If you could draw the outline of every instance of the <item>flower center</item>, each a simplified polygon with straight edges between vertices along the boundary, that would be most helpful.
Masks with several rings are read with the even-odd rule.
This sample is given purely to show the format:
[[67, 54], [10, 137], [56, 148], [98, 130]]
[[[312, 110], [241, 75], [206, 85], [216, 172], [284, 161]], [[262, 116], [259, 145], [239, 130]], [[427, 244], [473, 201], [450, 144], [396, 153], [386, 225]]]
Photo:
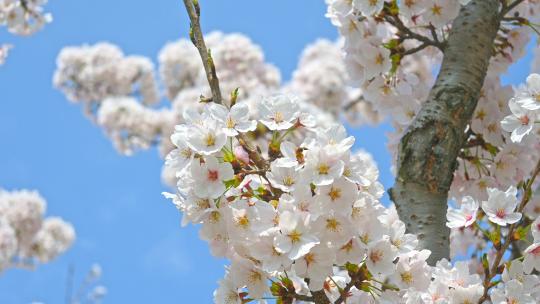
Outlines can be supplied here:
[[254, 270], [251, 270], [248, 276], [248, 281], [252, 283], [260, 282], [262, 279], [262, 274]]
[[293, 244], [299, 242], [301, 237], [301, 233], [296, 230], [293, 230], [292, 232], [288, 234], [288, 236]]
[[280, 123], [284, 121], [284, 116], [282, 112], [275, 112], [273, 118], [276, 123]]
[[213, 134], [207, 133], [204, 139], [204, 143], [205, 143], [207, 147], [210, 147], [215, 145], [216, 138]]
[[228, 116], [226, 122], [226, 127], [230, 129], [234, 128], [236, 125], [236, 123], [232, 117]]
[[208, 177], [207, 175], [209, 181], [216, 182], [214, 181], [218, 180], [219, 175], [218, 171], [214, 170], [208, 170]]
[[374, 263], [377, 263], [381, 261], [383, 257], [383, 252], [379, 250], [375, 250], [371, 252], [369, 258], [370, 256], [370, 260]]
[[339, 229], [340, 223], [335, 219], [327, 219], [326, 222], [327, 222], [326, 227], [329, 230], [334, 231], [332, 232], [337, 232]]
[[196, 201], [196, 205], [198, 210], [205, 210], [211, 207], [208, 199], [200, 199]]
[[283, 184], [286, 186], [290, 186], [294, 185], [295, 181], [291, 176], [287, 176], [283, 178]]
[[180, 150], [180, 154], [183, 158], [187, 159], [191, 157], [192, 153], [191, 149], [187, 148]]
[[249, 222], [250, 222], [246, 214], [242, 216], [236, 218], [236, 224], [241, 227], [243, 228], [247, 228], [249, 226]]
[[369, 5], [372, 6], [376, 6], [378, 1], [379, 0], [369, 0]]
[[378, 65], [382, 65], [384, 61], [384, 58], [382, 54], [380, 53], [378, 53], [375, 59], [375, 63]]
[[503, 218], [506, 216], [506, 213], [504, 209], [499, 209], [496, 211], [496, 215], [497, 217], [502, 219]]
[[433, 15], [441, 16], [439, 15], [441, 15], [442, 7], [436, 4], [435, 4], [430, 8], [432, 9], [430, 9]]
[[334, 201], [340, 198], [341, 196], [341, 189], [332, 187], [329, 192], [328, 194], [332, 201]]
[[304, 256], [304, 260], [305, 260], [308, 267], [311, 263], [315, 262], [315, 257], [313, 253], [309, 253]]
[[411, 273], [407, 271], [405, 272], [404, 272], [400, 274], [401, 278], [402, 281], [409, 284], [412, 283], [413, 279], [413, 277]]
[[328, 165], [326, 164], [320, 164], [318, 167], [318, 173], [321, 175], [327, 175], [329, 173], [329, 169], [330, 169]]
[[519, 119], [522, 125], [528, 125], [530, 121], [529, 117], [525, 115], [523, 117], [522, 115]]

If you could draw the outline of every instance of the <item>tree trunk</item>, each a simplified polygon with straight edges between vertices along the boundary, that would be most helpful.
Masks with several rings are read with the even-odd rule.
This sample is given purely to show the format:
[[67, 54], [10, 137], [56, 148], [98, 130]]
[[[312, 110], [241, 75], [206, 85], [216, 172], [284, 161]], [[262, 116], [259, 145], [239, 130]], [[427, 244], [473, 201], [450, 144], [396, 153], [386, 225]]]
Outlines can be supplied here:
[[467, 6], [463, 7], [453, 23], [444, 52], [444, 57], [438, 77], [426, 101], [401, 140], [398, 153], [398, 172], [394, 187], [388, 191], [396, 206], [401, 219], [406, 223], [408, 232], [418, 235], [421, 248], [428, 249], [432, 252], [428, 262], [432, 265], [440, 259], [449, 257], [449, 230], [446, 226], [446, 217], [448, 193], [457, 164], [457, 156], [466, 139], [465, 129], [470, 121], [478, 101], [493, 50], [493, 44], [500, 25], [499, 0], [473, 0]]

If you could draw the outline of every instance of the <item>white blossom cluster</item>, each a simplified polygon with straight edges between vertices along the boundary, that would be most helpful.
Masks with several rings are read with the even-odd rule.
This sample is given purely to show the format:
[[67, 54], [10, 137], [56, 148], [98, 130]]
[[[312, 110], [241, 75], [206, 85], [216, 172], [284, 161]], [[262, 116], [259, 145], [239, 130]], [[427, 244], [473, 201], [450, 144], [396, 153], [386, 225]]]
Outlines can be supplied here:
[[64, 92], [70, 101], [84, 103], [89, 110], [94, 107], [93, 103], [98, 103], [108, 97], [139, 96], [144, 104], [154, 104], [159, 100], [155, 79], [152, 62], [142, 56], [125, 56], [119, 48], [109, 43], [100, 43], [93, 46], [69, 47], [62, 49], [57, 60], [57, 67], [53, 81], [55, 86]]
[[299, 61], [297, 69], [294, 71], [292, 79], [285, 89], [296, 94], [304, 100], [314, 104], [338, 117], [343, 114], [348, 121], [354, 124], [370, 123], [371, 124], [380, 122], [380, 115], [372, 109], [370, 103], [361, 102], [361, 90], [357, 88], [355, 89], [349, 86], [349, 80], [344, 62], [342, 58], [341, 42], [335, 43], [324, 39], [320, 39], [305, 48]]
[[[170, 107], [155, 108], [155, 103], [161, 99], [152, 63], [148, 59], [138, 56], [125, 56], [118, 47], [107, 43], [100, 43], [93, 46], [69, 47], [62, 50], [58, 57], [54, 83], [71, 101], [83, 104], [86, 110], [105, 131], [112, 140], [116, 148], [124, 154], [131, 154], [138, 149], [145, 149], [154, 145], [159, 145], [160, 154], [164, 156], [175, 147], [167, 138], [173, 131], [175, 125], [184, 122], [183, 114], [186, 109], [200, 109], [205, 105], [199, 102], [199, 95], [211, 96], [202, 64], [197, 50], [189, 40], [182, 39], [164, 46], [158, 57], [160, 78], [165, 95], [171, 103]], [[323, 105], [319, 94], [321, 90], [335, 90], [344, 92], [333, 97], [336, 103], [338, 98], [350, 99], [355, 93], [344, 87], [343, 79], [336, 82], [331, 77], [345, 77], [344, 73], [325, 74], [323, 69], [332, 63], [341, 67], [335, 72], [342, 71], [342, 61], [339, 56], [339, 48], [329, 42], [320, 42], [306, 52], [298, 70], [304, 70], [306, 65], [320, 76], [304, 78], [298, 76], [289, 84], [283, 85], [276, 67], [266, 62], [261, 48], [241, 34], [224, 34], [216, 31], [205, 36], [205, 40], [212, 53], [222, 91], [228, 94], [239, 87], [237, 99], [252, 105], [250, 115], [254, 115], [257, 108], [254, 104], [263, 96], [278, 91], [291, 92], [291, 87], [299, 91], [306, 101], [298, 101], [302, 109], [314, 115], [320, 121], [324, 120], [328, 122], [335, 120], [330, 114], [319, 109], [316, 105]], [[173, 179], [171, 172], [164, 170], [163, 174], [165, 182]], [[295, 75], [306, 74], [298, 71]]]
[[12, 47], [11, 45], [7, 44], [3, 44], [1, 45], [0, 46], [0, 65], [4, 64], [8, 56], [9, 52]]
[[69, 295], [69, 304], [93, 303], [97, 304], [101, 302], [106, 295], [108, 291], [106, 287], [98, 283], [102, 275], [102, 267], [98, 264], [93, 264], [78, 288], [76, 294]]
[[[177, 125], [171, 139], [177, 148], [167, 156], [167, 165], [174, 169], [177, 182], [177, 194], [165, 193], [183, 213], [182, 223], [201, 224], [200, 236], [209, 243], [212, 254], [230, 259], [231, 264], [214, 295], [215, 303], [244, 303], [250, 299], [260, 300], [270, 295], [283, 301], [305, 300], [322, 290], [333, 303], [343, 296], [350, 303], [436, 303], [458, 303], [475, 302], [482, 296], [483, 288], [479, 275], [470, 273], [465, 261], [452, 266], [446, 261], [440, 261], [435, 268], [427, 265], [429, 250], [416, 251], [418, 242], [415, 236], [405, 233], [405, 225], [398, 218], [394, 208], [387, 209], [379, 203], [384, 190], [378, 180], [378, 171], [372, 160], [363, 153], [355, 154], [350, 151], [354, 141], [341, 125], [319, 127], [309, 114], [301, 111], [296, 99], [286, 95], [277, 95], [261, 99], [256, 120], [247, 115], [249, 104], [237, 103], [230, 108], [215, 104], [206, 105], [202, 110], [185, 112], [185, 124]], [[265, 140], [253, 141], [255, 130], [263, 128], [267, 134]], [[297, 136], [296, 145], [288, 139]], [[265, 152], [260, 148], [263, 143], [268, 147]], [[350, 284], [347, 293], [341, 292]]]
[[33, 267], [36, 261], [43, 263], [50, 261], [67, 250], [75, 240], [75, 232], [72, 225], [57, 217], [44, 217], [46, 202], [37, 192], [24, 190], [8, 192], [0, 189], [0, 271], [12, 267]]
[[[49, 0], [0, 0], [0, 26], [6, 26], [9, 32], [18, 35], [31, 35], [38, 31], [47, 23], [52, 22], [52, 15], [48, 13], [43, 13], [43, 7]], [[3, 65], [12, 46], [8, 44], [0, 43], [0, 65]]]
[[[400, 45], [393, 44], [400, 33], [398, 28], [378, 15], [391, 5], [389, 1], [377, 0], [327, 0], [328, 8], [327, 16], [338, 29], [344, 40], [345, 64], [351, 82], [362, 90], [362, 100], [383, 117], [388, 117], [396, 132], [389, 134], [389, 148], [395, 159], [399, 140], [423, 103], [427, 100], [429, 91], [433, 84], [433, 72], [439, 64], [443, 54], [436, 48], [429, 46], [411, 54], [403, 53], [423, 44], [413, 39], [407, 39]], [[473, 129], [481, 125], [481, 130], [473, 130], [478, 134], [485, 134], [484, 140], [490, 137], [496, 139], [495, 145], [502, 141], [499, 122], [507, 113], [505, 96], [512, 95], [510, 87], [501, 87], [499, 75], [507, 70], [509, 66], [525, 55], [525, 48], [530, 38], [531, 29], [523, 26], [519, 27], [508, 25], [499, 33], [498, 40], [500, 47], [496, 55], [492, 57], [484, 90], [483, 98], [479, 102], [479, 108], [485, 106], [494, 108], [494, 103], [487, 97], [495, 97], [499, 102], [500, 111], [495, 111], [497, 115], [486, 115], [482, 121], [472, 121]], [[398, 1], [396, 9], [396, 21], [418, 34], [436, 41], [443, 41], [447, 37], [451, 22], [457, 15], [460, 7], [470, 1], [446, 0], [413, 0], [411, 1]], [[522, 18], [535, 19], [540, 15], [540, 1], [525, 1], [508, 14], [519, 13]], [[503, 97], [499, 97], [497, 93], [504, 93]]]
[[6, 26], [10, 32], [19, 35], [30, 35], [38, 31], [47, 23], [52, 22], [52, 15], [43, 12], [43, 7], [49, 0], [0, 0], [0, 25]]
[[[490, 293], [491, 303], [537, 303], [540, 299], [538, 291], [540, 280], [533, 270], [540, 270], [540, 221], [537, 194], [527, 207], [529, 191], [537, 188], [535, 183], [531, 189], [524, 188], [520, 194], [516, 185], [529, 176], [539, 158], [538, 153], [529, 153], [540, 149], [540, 137], [537, 131], [540, 105], [540, 75], [532, 73], [527, 79], [526, 85], [517, 89], [514, 94], [511, 88], [495, 88], [487, 92], [493, 92], [494, 96], [485, 96], [477, 109], [471, 126], [472, 130], [482, 135], [478, 138], [487, 140], [474, 148], [476, 160], [462, 161], [461, 167], [456, 176], [453, 187], [461, 187], [453, 192], [459, 192], [458, 208], [449, 208], [447, 215], [447, 226], [452, 228], [451, 241], [452, 256], [465, 256], [472, 246], [477, 255], [484, 253], [487, 258], [484, 266], [478, 264], [478, 260], [473, 259], [469, 261], [472, 266], [476, 263], [480, 273], [487, 277], [486, 269], [502, 265], [504, 250], [500, 248], [501, 240], [506, 238], [506, 242], [514, 240], [514, 247], [521, 240], [530, 240], [533, 244], [519, 248], [514, 248], [519, 254], [513, 253], [504, 267], [501, 280]], [[503, 111], [503, 106], [510, 110]], [[476, 163], [476, 168], [470, 164]], [[510, 114], [503, 117], [503, 113]]]

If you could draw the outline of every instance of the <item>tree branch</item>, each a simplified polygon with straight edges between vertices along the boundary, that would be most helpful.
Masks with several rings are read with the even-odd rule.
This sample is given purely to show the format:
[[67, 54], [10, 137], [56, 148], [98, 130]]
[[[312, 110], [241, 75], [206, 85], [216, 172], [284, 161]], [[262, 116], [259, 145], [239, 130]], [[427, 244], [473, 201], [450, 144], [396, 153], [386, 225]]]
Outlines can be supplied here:
[[515, 8], [525, 0], [516, 0], [509, 4], [506, 4], [507, 0], [502, 0], [503, 6], [501, 10], [501, 17], [505, 17], [504, 16]]
[[432, 266], [440, 259], [449, 257], [449, 230], [446, 226], [446, 216], [448, 192], [453, 179], [453, 174], [458, 164], [457, 157], [467, 138], [465, 130], [473, 115], [486, 74], [490, 58], [493, 54], [493, 44], [500, 25], [499, 0], [473, 0], [466, 6], [462, 7], [458, 16], [454, 21], [444, 51], [444, 57], [438, 77], [426, 101], [401, 140], [398, 152], [398, 170], [394, 187], [388, 191], [394, 202], [401, 218], [406, 224], [409, 232], [417, 234], [421, 248], [429, 249], [432, 253], [428, 261]]
[[[487, 299], [489, 290], [491, 286], [491, 281], [496, 275], [500, 273], [499, 269], [499, 265], [501, 262], [504, 255], [508, 249], [511, 244], [515, 242], [514, 235], [514, 231], [521, 221], [510, 225], [507, 235], [503, 244], [497, 251], [494, 261], [488, 274], [485, 275], [484, 282], [484, 293], [482, 297], [478, 303], [480, 304]], [[533, 184], [536, 178], [540, 172], [540, 159], [536, 165], [536, 166], [531, 176], [531, 178], [525, 183], [523, 195], [519, 206], [517, 212], [522, 213], [522, 212], [526, 205], [530, 200], [532, 195], [531, 194]]]
[[206, 75], [212, 94], [212, 101], [219, 104], [223, 103], [219, 82], [216, 72], [216, 69], [210, 52], [207, 48], [204, 40], [199, 20], [200, 14], [200, 8], [197, 0], [183, 0], [190, 20], [190, 37], [192, 42], [198, 50], [205, 70]]
[[420, 41], [423, 45], [430, 46], [434, 46], [443, 51], [445, 44], [439, 41], [435, 33], [434, 38], [437, 40], [432, 40], [427, 37], [417, 33], [413, 31], [403, 23], [403, 22], [399, 17], [399, 15], [392, 14], [387, 10], [384, 16], [384, 20], [399, 30], [398, 35], [403, 39], [414, 39]]

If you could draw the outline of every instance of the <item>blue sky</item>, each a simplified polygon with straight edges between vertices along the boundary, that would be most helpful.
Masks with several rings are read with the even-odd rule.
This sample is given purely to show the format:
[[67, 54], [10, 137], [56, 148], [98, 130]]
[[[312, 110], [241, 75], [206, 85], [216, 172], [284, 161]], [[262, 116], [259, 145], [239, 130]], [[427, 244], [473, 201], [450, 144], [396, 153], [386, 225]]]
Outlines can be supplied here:
[[[74, 224], [78, 235], [76, 243], [68, 253], [51, 263], [40, 266], [36, 272], [10, 270], [0, 275], [0, 303], [15, 304], [38, 300], [47, 303], [63, 303], [68, 265], [74, 265], [76, 283], [80, 281], [93, 262], [100, 262], [104, 271], [102, 282], [110, 290], [104, 303], [211, 303], [211, 296], [217, 281], [223, 274], [223, 261], [211, 257], [206, 244], [197, 237], [197, 227], [180, 228], [178, 211], [159, 194], [166, 189], [160, 182], [161, 161], [155, 148], [129, 157], [119, 155], [102, 132], [83, 116], [80, 107], [69, 103], [51, 84], [56, 56], [63, 46], [108, 41], [117, 44], [128, 54], [140, 54], [155, 59], [159, 50], [166, 42], [187, 36], [188, 22], [180, 0], [141, 1], [115, 0], [52, 0], [45, 8], [54, 14], [54, 22], [33, 37], [25, 38], [14, 37], [1, 30], [0, 41], [15, 44], [6, 64], [0, 70], [0, 187], [8, 189], [26, 188], [38, 189], [48, 201], [48, 214], [61, 216]], [[235, 0], [201, 0], [203, 31], [243, 32], [264, 48], [267, 60], [280, 67], [284, 79], [288, 79], [304, 46], [320, 37], [335, 39], [336, 31], [324, 16], [326, 8], [322, 0], [285, 0], [263, 1]], [[373, 154], [381, 169], [381, 178], [386, 187], [391, 185], [390, 162], [385, 146], [385, 133], [391, 129], [386, 125], [375, 128], [350, 128], [357, 139], [357, 147], [363, 147]], [[511, 79], [523, 80], [528, 70], [528, 58], [512, 70]]]

